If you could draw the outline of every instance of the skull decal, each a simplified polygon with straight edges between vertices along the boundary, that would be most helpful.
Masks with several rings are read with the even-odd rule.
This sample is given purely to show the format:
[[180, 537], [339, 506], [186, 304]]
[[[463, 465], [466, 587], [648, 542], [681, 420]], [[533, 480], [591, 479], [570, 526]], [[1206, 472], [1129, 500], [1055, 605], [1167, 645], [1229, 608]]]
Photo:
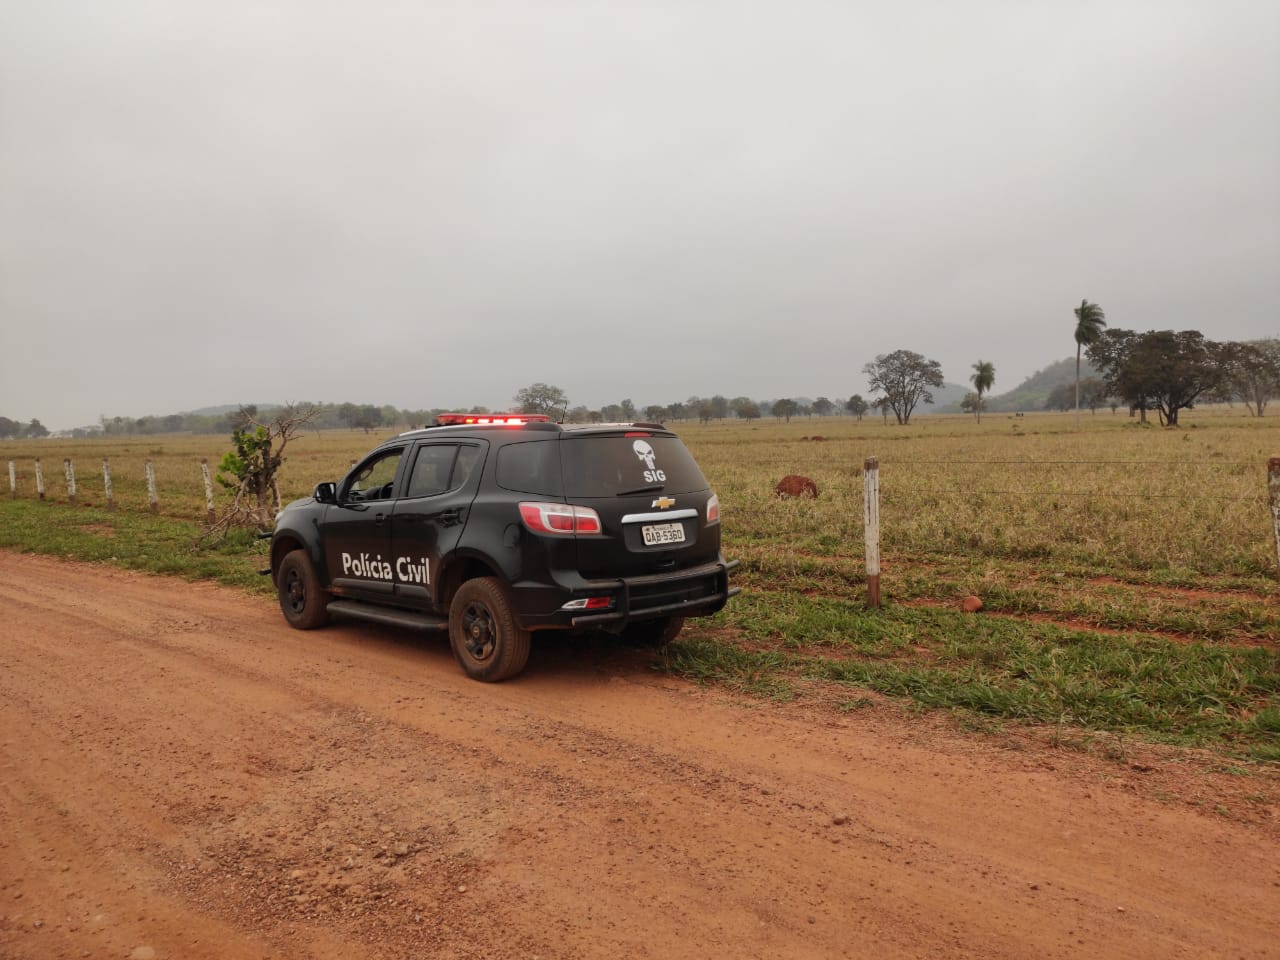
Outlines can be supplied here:
[[647, 469], [651, 470], [655, 469], [656, 461], [656, 456], [655, 452], [649, 443], [643, 440], [635, 440], [633, 443], [633, 449], [638, 459], [644, 461]]

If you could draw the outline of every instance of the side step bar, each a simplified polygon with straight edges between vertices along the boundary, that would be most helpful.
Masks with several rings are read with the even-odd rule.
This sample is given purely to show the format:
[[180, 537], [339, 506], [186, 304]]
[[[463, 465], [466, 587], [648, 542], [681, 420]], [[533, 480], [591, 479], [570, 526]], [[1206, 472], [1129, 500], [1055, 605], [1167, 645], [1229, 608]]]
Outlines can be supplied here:
[[326, 605], [329, 613], [405, 628], [427, 631], [447, 630], [449, 622], [446, 618], [404, 610], [400, 610], [347, 600], [335, 600]]

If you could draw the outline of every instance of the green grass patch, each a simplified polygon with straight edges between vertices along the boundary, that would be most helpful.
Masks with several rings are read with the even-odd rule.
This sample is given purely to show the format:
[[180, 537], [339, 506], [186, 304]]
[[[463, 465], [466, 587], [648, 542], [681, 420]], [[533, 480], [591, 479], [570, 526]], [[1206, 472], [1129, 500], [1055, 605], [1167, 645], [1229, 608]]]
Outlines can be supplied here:
[[171, 517], [19, 500], [0, 503], [0, 548], [60, 556], [82, 561], [110, 563], [123, 568], [183, 577], [189, 579], [206, 579], [263, 593], [272, 593], [271, 579], [257, 574], [269, 563], [266, 543], [247, 531], [232, 531], [224, 540], [208, 543], [199, 542], [205, 528], [202, 523]]
[[851, 687], [850, 703], [857, 701], [857, 690], [874, 691], [924, 708], [958, 710], [985, 717], [1124, 734], [1180, 745], [1218, 748], [1235, 755], [1274, 761], [1280, 726], [1280, 650], [1177, 642], [1141, 634], [1118, 636], [1017, 619], [974, 616], [945, 610], [892, 607], [870, 612], [857, 602], [803, 597], [777, 592], [741, 597], [716, 619], [731, 630], [703, 631], [694, 626], [674, 646], [666, 661], [669, 670], [696, 680], [725, 683], [746, 690], [787, 679], [830, 681]]

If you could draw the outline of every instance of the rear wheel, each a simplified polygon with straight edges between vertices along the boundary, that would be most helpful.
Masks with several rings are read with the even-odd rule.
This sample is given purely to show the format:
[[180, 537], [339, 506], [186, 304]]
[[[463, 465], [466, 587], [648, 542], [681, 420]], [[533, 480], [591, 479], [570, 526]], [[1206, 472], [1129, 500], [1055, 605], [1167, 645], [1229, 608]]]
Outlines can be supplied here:
[[623, 636], [626, 641], [641, 646], [661, 648], [673, 641], [682, 631], [685, 621], [685, 617], [667, 617], [635, 622], [624, 628]]
[[497, 682], [519, 674], [527, 664], [531, 642], [530, 633], [519, 626], [512, 612], [504, 590], [496, 578], [485, 577], [468, 580], [459, 588], [450, 605], [449, 632], [452, 650], [458, 663], [471, 678], [487, 682]]
[[276, 581], [279, 600], [284, 617], [296, 629], [312, 629], [323, 625], [328, 619], [325, 596], [312, 562], [304, 550], [296, 549], [285, 555], [277, 572]]

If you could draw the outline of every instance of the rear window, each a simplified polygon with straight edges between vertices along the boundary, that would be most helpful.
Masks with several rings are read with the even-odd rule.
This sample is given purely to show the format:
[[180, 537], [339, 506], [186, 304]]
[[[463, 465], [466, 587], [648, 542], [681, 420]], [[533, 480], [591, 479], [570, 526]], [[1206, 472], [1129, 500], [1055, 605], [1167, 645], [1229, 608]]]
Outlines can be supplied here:
[[660, 490], [668, 495], [708, 490], [708, 484], [688, 450], [678, 438], [670, 436], [595, 436], [565, 438], [561, 443], [565, 493], [571, 497], [605, 497], [621, 495], [631, 491]]

